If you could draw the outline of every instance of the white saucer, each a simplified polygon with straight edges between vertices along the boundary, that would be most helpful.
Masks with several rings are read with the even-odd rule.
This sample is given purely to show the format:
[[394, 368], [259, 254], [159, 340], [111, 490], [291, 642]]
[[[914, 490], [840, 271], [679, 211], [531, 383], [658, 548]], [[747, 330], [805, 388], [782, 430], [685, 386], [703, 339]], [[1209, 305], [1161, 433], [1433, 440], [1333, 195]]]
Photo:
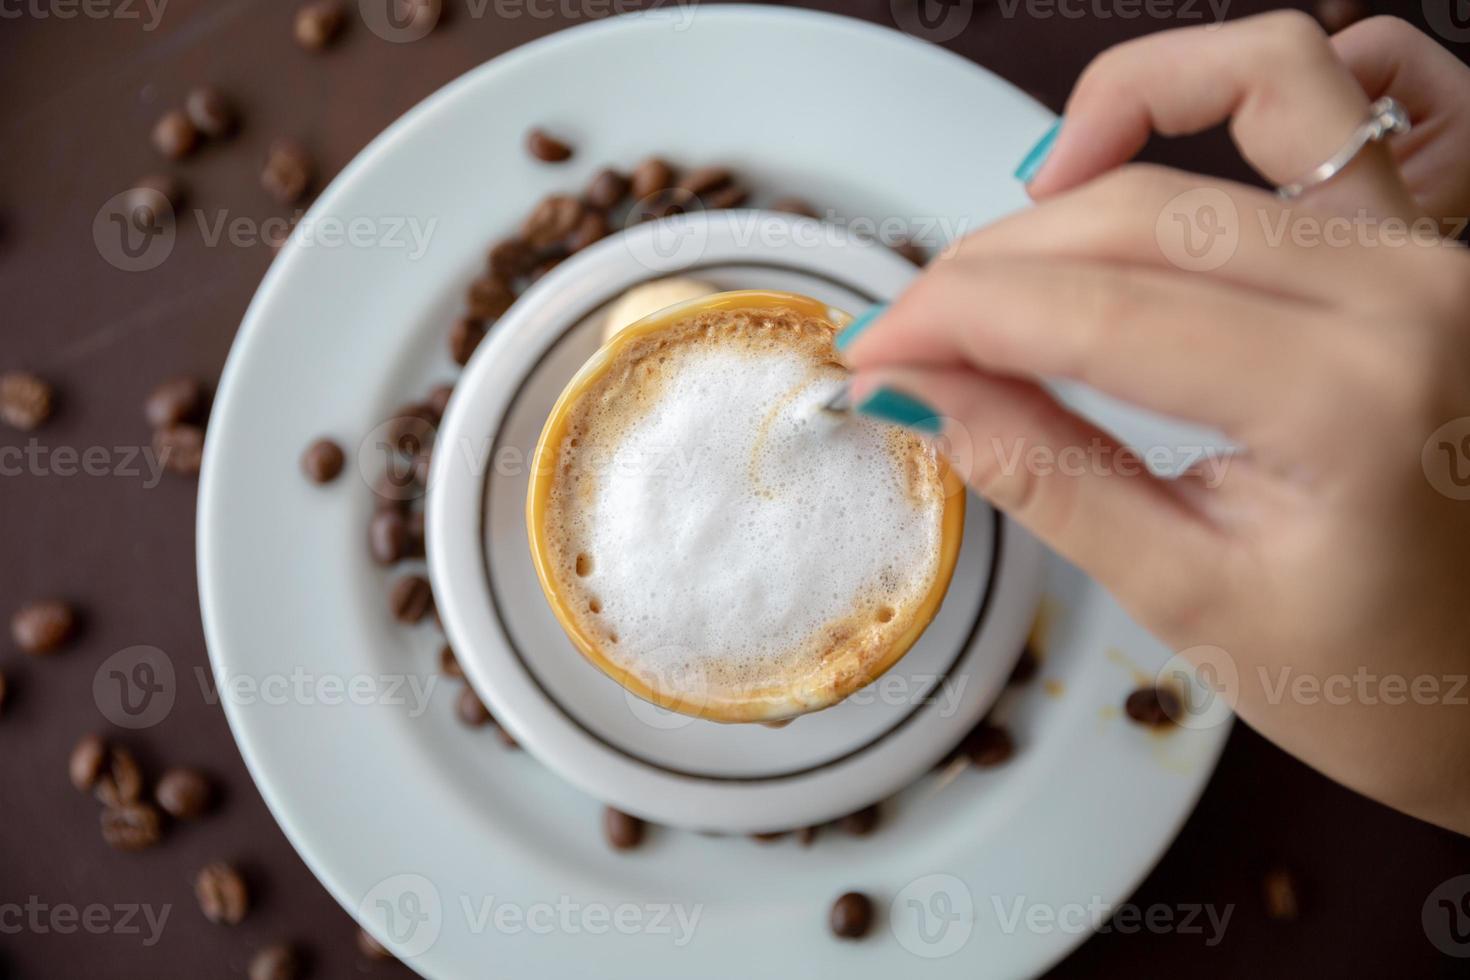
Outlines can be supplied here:
[[[1044, 678], [1003, 698], [998, 710], [1019, 740], [1018, 756], [1001, 769], [926, 776], [885, 806], [885, 824], [868, 840], [826, 834], [809, 850], [663, 829], [632, 854], [611, 853], [599, 837], [600, 803], [486, 731], [468, 732], [452, 717], [456, 685], [438, 682], [434, 629], [401, 629], [385, 608], [390, 576], [365, 561], [369, 492], [352, 473], [327, 488], [307, 484], [297, 469], [302, 448], [324, 433], [352, 446], [400, 403], [453, 376], [442, 339], [489, 241], [514, 224], [540, 194], [580, 186], [602, 162], [629, 164], [652, 150], [689, 164], [729, 161], [760, 186], [878, 219], [891, 214], [961, 220], [957, 232], [1024, 203], [1008, 174], [1051, 120], [1042, 108], [974, 65], [897, 33], [827, 15], [724, 5], [698, 8], [684, 31], [663, 16], [603, 20], [535, 43], [470, 73], [404, 117], [354, 161], [313, 206], [310, 218], [430, 216], [438, 222], [422, 258], [402, 249], [287, 245], [263, 282], [230, 356], [213, 411], [199, 502], [200, 591], [211, 659], [219, 679], [318, 678], [381, 692], [367, 704], [337, 696], [243, 697], [244, 686], [218, 685], [243, 755], [267, 803], [306, 862], [337, 898], [426, 976], [662, 977], [839, 976], [1023, 976], [1040, 972], [1084, 938], [1096, 922], [1069, 916], [1047, 928], [1010, 924], [1016, 905], [1061, 911], [1122, 900], [1154, 863], [1196, 801], [1229, 726], [1151, 734], [1119, 717], [1125, 695], [1169, 657], [1098, 590], [1058, 561], [1048, 563]], [[835, 941], [823, 925], [832, 898], [853, 887], [874, 895], [883, 911], [874, 934], [858, 944]], [[571, 164], [548, 168], [524, 157], [522, 135], [531, 124], [547, 125], [582, 148]], [[700, 916], [689, 941], [670, 931], [669, 905]], [[403, 681], [433, 688], [428, 705], [417, 704]]]

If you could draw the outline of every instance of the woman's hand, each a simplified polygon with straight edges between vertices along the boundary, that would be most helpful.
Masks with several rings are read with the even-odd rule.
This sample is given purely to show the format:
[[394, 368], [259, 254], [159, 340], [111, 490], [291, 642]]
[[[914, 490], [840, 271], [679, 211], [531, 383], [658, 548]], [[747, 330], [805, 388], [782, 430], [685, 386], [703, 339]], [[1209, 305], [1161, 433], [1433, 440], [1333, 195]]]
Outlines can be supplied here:
[[[943, 419], [948, 442], [974, 451], [955, 463], [979, 492], [1107, 586], [1139, 620], [1176, 649], [1223, 647], [1239, 672], [1238, 713], [1289, 751], [1350, 786], [1430, 821], [1470, 833], [1470, 632], [1470, 485], [1470, 295], [1470, 254], [1425, 232], [1422, 207], [1453, 207], [1453, 181], [1405, 182], [1391, 153], [1374, 145], [1340, 176], [1290, 206], [1256, 189], [1159, 168], [1124, 164], [1154, 128], [1177, 134], [1229, 118], [1242, 153], [1272, 182], [1292, 180], [1329, 156], [1365, 116], [1369, 99], [1316, 25], [1297, 15], [1269, 15], [1213, 30], [1186, 30], [1144, 39], [1103, 55], [1080, 82], [1054, 150], [1031, 188], [1041, 205], [973, 234], [942, 256], [873, 324], [842, 338], [858, 404], [881, 385], [922, 400]], [[1244, 449], [1210, 479], [1200, 472], [1169, 481], [1151, 475], [1109, 435], [1064, 409], [1037, 381], [1041, 377], [1071, 378], [1141, 406], [1217, 427]], [[1234, 225], [1235, 243], [1209, 263], [1190, 263], [1171, 213], [1202, 195]], [[1366, 218], [1331, 241], [1300, 236], [1362, 209]], [[1027, 466], [1066, 450], [1092, 462], [1081, 469]], [[1445, 105], [1462, 93], [1428, 93], [1422, 105]], [[1302, 676], [1321, 686], [1314, 698], [1303, 695]]]

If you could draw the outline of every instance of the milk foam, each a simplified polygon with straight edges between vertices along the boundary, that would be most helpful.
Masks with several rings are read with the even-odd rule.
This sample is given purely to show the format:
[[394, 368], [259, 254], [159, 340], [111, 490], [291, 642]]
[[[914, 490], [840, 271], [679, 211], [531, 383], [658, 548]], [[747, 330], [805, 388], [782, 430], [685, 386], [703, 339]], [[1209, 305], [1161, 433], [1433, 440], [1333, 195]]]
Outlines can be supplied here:
[[653, 678], [697, 676], [717, 694], [798, 684], [821, 687], [823, 671], [853, 649], [877, 651], [902, 628], [933, 585], [940, 562], [944, 497], [932, 451], [906, 432], [859, 417], [836, 417], [820, 409], [841, 383], [843, 370], [830, 360], [830, 327], [812, 344], [770, 343], [770, 336], [699, 335], [636, 355], [585, 400], [564, 443], [548, 514], [558, 577], [565, 592], [575, 597], [582, 625], [615, 664]]

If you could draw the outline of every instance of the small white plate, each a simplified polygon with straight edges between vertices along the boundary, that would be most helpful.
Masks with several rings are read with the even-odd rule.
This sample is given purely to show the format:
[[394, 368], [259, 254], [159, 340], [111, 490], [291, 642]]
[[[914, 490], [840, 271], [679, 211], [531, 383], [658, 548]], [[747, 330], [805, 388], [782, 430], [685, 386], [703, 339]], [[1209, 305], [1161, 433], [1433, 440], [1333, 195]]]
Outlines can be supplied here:
[[[1118, 716], [1125, 695], [1169, 657], [1096, 588], [1058, 561], [1047, 570], [1043, 679], [1005, 696], [997, 709], [1019, 739], [1019, 755], [1001, 769], [926, 776], [885, 806], [884, 826], [866, 841], [826, 834], [812, 849], [663, 830], [632, 854], [610, 853], [597, 830], [601, 804], [487, 732], [467, 733], [452, 716], [456, 686], [438, 682], [435, 631], [393, 624], [384, 597], [391, 577], [364, 560], [371, 499], [360, 479], [313, 487], [298, 473], [300, 451], [319, 434], [353, 445], [400, 403], [453, 376], [442, 339], [490, 239], [512, 226], [540, 194], [580, 186], [602, 162], [630, 164], [652, 150], [684, 163], [729, 162], [760, 187], [804, 195], [856, 217], [933, 219], [955, 235], [1025, 203], [1009, 171], [1052, 120], [1045, 110], [993, 76], [939, 49], [882, 29], [825, 14], [725, 6], [591, 23], [522, 48], [465, 76], [398, 121], [343, 172], [310, 211], [307, 219], [436, 220], [426, 251], [292, 239], [269, 272], [245, 320], [218, 390], [201, 484], [198, 533], [201, 598], [210, 653], [229, 720], [261, 794], [306, 862], [337, 898], [426, 976], [748, 977], [752, 975], [1013, 977], [1040, 973], [1097, 925], [1084, 910], [1121, 901], [1156, 861], [1204, 787], [1229, 725], [1153, 735]], [[834, 941], [823, 924], [832, 898], [853, 887], [874, 895], [884, 910], [874, 934], [858, 944]], [[571, 163], [551, 168], [525, 158], [522, 135], [540, 123], [583, 149]]]

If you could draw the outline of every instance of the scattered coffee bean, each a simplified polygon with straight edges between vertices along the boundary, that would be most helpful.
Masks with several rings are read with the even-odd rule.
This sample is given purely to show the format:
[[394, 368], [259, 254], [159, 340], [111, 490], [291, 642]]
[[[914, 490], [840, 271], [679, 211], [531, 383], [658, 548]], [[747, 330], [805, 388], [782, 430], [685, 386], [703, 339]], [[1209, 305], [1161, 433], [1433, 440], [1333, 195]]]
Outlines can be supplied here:
[[[432, 462], [432, 445], [424, 451], [414, 456], [411, 461], [415, 481], [417, 485], [426, 488], [428, 488]], [[409, 523], [410, 537], [410, 557], [415, 557], [412, 552], [413, 540], [412, 533], [414, 529], [413, 516], [410, 515]], [[422, 538], [422, 515], [419, 514], [419, 528], [420, 538]]]
[[154, 175], [142, 178], [129, 190], [125, 205], [129, 217], [142, 227], [154, 227], [174, 220], [185, 198], [183, 186], [178, 180], [166, 175]]
[[536, 264], [537, 258], [535, 251], [527, 242], [519, 238], [512, 238], [501, 241], [492, 247], [487, 256], [487, 267], [489, 274], [505, 283], [509, 283], [526, 274]]
[[609, 231], [606, 217], [601, 211], [587, 211], [566, 241], [568, 252], [575, 254], [605, 237]]
[[433, 414], [436, 426], [442, 420], [447, 410], [448, 403], [453, 393], [453, 384], [441, 384], [432, 389], [426, 398], [424, 403]]
[[407, 551], [407, 524], [402, 512], [395, 509], [380, 509], [374, 513], [369, 525], [369, 550], [372, 558], [378, 565], [391, 566], [403, 560]]
[[53, 387], [35, 375], [23, 372], [8, 372], [0, 376], [0, 419], [10, 426], [23, 431], [31, 431], [39, 427], [51, 417], [54, 407], [55, 395]]
[[788, 213], [820, 220], [818, 212], [807, 202], [801, 198], [791, 197], [784, 197], [773, 202], [770, 206], [771, 210]]
[[458, 318], [450, 331], [449, 336], [450, 353], [454, 361], [461, 366], [466, 365], [485, 335], [485, 323], [481, 320], [467, 316]]
[[650, 158], [641, 162], [632, 172], [630, 190], [635, 201], [643, 201], [666, 190], [673, 184], [674, 174], [672, 167], [660, 158]]
[[563, 194], [547, 196], [536, 206], [523, 224], [521, 234], [532, 248], [539, 250], [548, 249], [569, 236], [580, 223], [586, 208], [577, 198]]
[[467, 726], [473, 728], [478, 728], [490, 723], [493, 719], [490, 713], [471, 687], [465, 686], [460, 692], [456, 705], [456, 713], [460, 721]]
[[796, 838], [799, 844], [804, 847], [808, 847], [814, 844], [818, 836], [819, 830], [818, 826], [808, 826], [796, 830]]
[[107, 807], [118, 808], [138, 802], [142, 796], [144, 780], [141, 768], [132, 753], [123, 746], [113, 745], [108, 748], [105, 764], [95, 784], [94, 792], [97, 799]]
[[889, 248], [914, 265], [921, 267], [928, 262], [928, 254], [926, 250], [909, 239], [901, 238], [889, 243]]
[[25, 652], [34, 655], [44, 655], [56, 652], [74, 636], [77, 630], [78, 620], [77, 614], [69, 604], [60, 600], [40, 600], [26, 604], [14, 613], [11, 620], [11, 634], [16, 645]]
[[182, 377], [165, 381], [153, 389], [145, 402], [145, 416], [150, 426], [156, 429], [164, 428], [175, 425], [197, 423], [203, 420], [206, 401], [205, 387], [195, 379]]
[[678, 182], [677, 186], [696, 196], [702, 197], [718, 189], [729, 185], [734, 178], [729, 168], [718, 166], [707, 166], [690, 171]]
[[502, 316], [514, 301], [515, 297], [503, 280], [493, 275], [486, 275], [473, 280], [467, 292], [466, 301], [470, 317], [486, 321], [492, 321]]
[[291, 139], [281, 138], [272, 142], [261, 176], [261, 186], [281, 204], [288, 205], [296, 203], [306, 195], [314, 176], [314, 164], [302, 145]]
[[1300, 906], [1295, 878], [1291, 873], [1283, 869], [1276, 869], [1267, 873], [1263, 880], [1263, 893], [1266, 912], [1270, 919], [1280, 922], [1296, 921], [1300, 913]]
[[589, 206], [605, 211], [614, 207], [622, 201], [629, 191], [630, 181], [626, 176], [610, 168], [604, 168], [594, 176], [584, 193], [584, 199]]
[[214, 862], [201, 869], [196, 878], [195, 891], [201, 910], [211, 923], [235, 925], [244, 919], [249, 907], [249, 896], [245, 881], [237, 870], [225, 862]]
[[395, 618], [404, 623], [411, 624], [421, 622], [433, 608], [433, 598], [429, 582], [420, 575], [407, 575], [395, 582], [390, 593], [390, 607]]
[[616, 850], [623, 851], [630, 850], [639, 846], [643, 839], [646, 825], [642, 819], [609, 806], [604, 808], [603, 819], [603, 828], [606, 839], [610, 846]]
[[155, 431], [153, 439], [153, 447], [159, 461], [170, 472], [185, 476], [195, 476], [200, 472], [204, 443], [204, 430], [196, 425], [182, 424], [162, 428]]
[[449, 677], [457, 679], [463, 679], [465, 675], [450, 645], [446, 644], [441, 649], [439, 659], [441, 673]]
[[359, 928], [357, 932], [357, 945], [360, 952], [369, 959], [382, 961], [393, 959], [392, 953], [364, 929]]
[[849, 892], [840, 896], [834, 903], [830, 911], [829, 922], [833, 934], [840, 938], [854, 939], [863, 937], [870, 929], [874, 916], [872, 903], [868, 896], [858, 892]]
[[709, 193], [702, 199], [709, 209], [714, 210], [738, 208], [748, 201], [749, 193], [743, 185], [732, 183]]
[[174, 768], [166, 771], [159, 780], [155, 790], [155, 799], [164, 812], [177, 819], [190, 820], [199, 818], [208, 811], [212, 798], [212, 789], [208, 780], [197, 770], [182, 768]]
[[1039, 670], [1040, 666], [1040, 659], [1031, 647], [1027, 646], [1021, 653], [1013, 667], [1007, 681], [1007, 685], [1022, 685], [1033, 679]]
[[527, 133], [527, 147], [532, 156], [543, 162], [554, 163], [562, 162], [570, 158], [573, 154], [572, 148], [564, 142], [552, 136], [539, 128], [534, 128]]
[[1315, 6], [1314, 14], [1328, 34], [1335, 34], [1368, 16], [1370, 12], [1361, 0], [1318, 0]]
[[1172, 719], [1178, 716], [1181, 707], [1177, 693], [1167, 688], [1147, 687], [1136, 690], [1129, 695], [1125, 703], [1125, 711], [1129, 718], [1142, 725], [1158, 728], [1172, 724]]
[[345, 23], [345, 9], [340, 0], [315, 0], [300, 8], [296, 15], [294, 26], [294, 38], [300, 46], [311, 51], [320, 51], [329, 46], [340, 33]]
[[107, 746], [102, 738], [94, 734], [89, 734], [80, 739], [71, 752], [69, 763], [69, 775], [72, 785], [80, 791], [85, 792], [92, 790], [99, 778], [107, 758]]
[[223, 138], [233, 133], [238, 121], [234, 106], [219, 90], [211, 86], [199, 86], [189, 92], [185, 102], [185, 112], [196, 129], [205, 136], [212, 138]]
[[420, 489], [416, 484], [412, 468], [405, 468], [398, 462], [389, 462], [389, 471], [379, 478], [372, 488], [375, 512], [386, 510], [406, 511], [411, 501], [422, 495]]
[[961, 748], [968, 756], [972, 764], [980, 768], [989, 768], [998, 766], [1009, 760], [1015, 754], [1014, 740], [1006, 728], [982, 721], [968, 734]]
[[753, 833], [749, 836], [755, 841], [762, 844], [773, 843], [787, 837], [788, 831], [773, 831], [769, 832]]
[[433, 409], [423, 402], [411, 402], [398, 407], [390, 418], [386, 420], [384, 434], [390, 446], [397, 452], [409, 458], [426, 452], [432, 443], [437, 422]]
[[169, 110], [156, 122], [152, 132], [152, 140], [156, 149], [169, 160], [177, 161], [189, 155], [196, 147], [198, 140], [198, 132], [188, 116], [182, 110]]
[[261, 949], [252, 957], [248, 969], [248, 980], [295, 980], [302, 975], [301, 960], [295, 950], [287, 945], [273, 945]]
[[527, 278], [528, 283], [534, 283], [546, 275], [563, 260], [559, 257], [546, 260], [532, 269]]
[[880, 813], [878, 805], [874, 804], [842, 817], [836, 822], [839, 829], [855, 836], [865, 836], [873, 832], [879, 823]]
[[[423, 511], [416, 511], [408, 515], [406, 522], [406, 532], [405, 557], [412, 559], [422, 559], [426, 557], [426, 536], [425, 515]], [[428, 457], [420, 457], [424, 464], [428, 465]], [[423, 481], [427, 485], [427, 472]]]
[[101, 832], [105, 842], [116, 849], [126, 851], [138, 851], [156, 845], [162, 837], [162, 823], [159, 811], [149, 803], [135, 802], [121, 805], [104, 807], [100, 818]]
[[345, 453], [337, 443], [329, 439], [323, 438], [315, 441], [308, 447], [301, 459], [301, 466], [308, 479], [317, 484], [326, 484], [336, 479], [342, 472], [345, 462]]

